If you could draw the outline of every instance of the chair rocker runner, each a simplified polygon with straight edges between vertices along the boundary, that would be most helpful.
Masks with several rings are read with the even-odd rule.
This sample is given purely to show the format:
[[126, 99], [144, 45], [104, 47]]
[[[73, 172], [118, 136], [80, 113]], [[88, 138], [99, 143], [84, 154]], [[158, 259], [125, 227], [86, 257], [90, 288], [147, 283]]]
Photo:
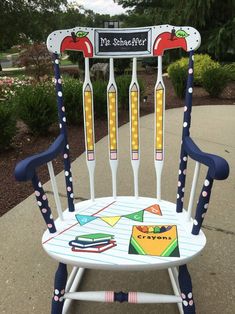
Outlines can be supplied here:
[[[71, 300], [80, 300], [104, 302], [155, 303], [177, 303], [180, 313], [195, 313], [191, 279], [186, 264], [201, 252], [205, 245], [206, 239], [201, 227], [208, 208], [213, 181], [226, 179], [229, 173], [228, 164], [223, 158], [203, 152], [199, 149], [190, 137], [190, 132], [193, 86], [194, 51], [200, 46], [200, 34], [193, 27], [179, 27], [168, 25], [128, 29], [106, 29], [77, 27], [72, 29], [56, 31], [50, 34], [47, 40], [47, 47], [53, 54], [60, 134], [51, 146], [44, 152], [21, 161], [16, 167], [15, 172], [16, 179], [20, 181], [32, 180], [38, 205], [47, 226], [47, 231], [43, 234], [42, 243], [44, 250], [60, 263], [55, 276], [54, 291], [51, 314], [67, 313]], [[161, 199], [161, 178], [164, 161], [165, 90], [162, 72], [162, 59], [165, 49], [182, 48], [189, 53], [189, 62], [184, 113], [177, 196], [176, 204]], [[66, 119], [59, 65], [59, 54], [66, 50], [82, 51], [85, 59], [85, 74], [83, 86], [84, 134], [85, 138], [86, 160], [90, 183], [90, 200], [74, 204], [73, 197], [73, 186], [66, 127]], [[155, 109], [153, 155], [157, 181], [156, 195], [151, 198], [139, 196], [138, 178], [141, 155], [140, 148], [140, 92], [137, 73], [137, 58], [156, 56], [158, 60], [158, 68], [157, 79], [154, 90], [154, 105]], [[109, 81], [107, 86], [108, 152], [112, 181], [112, 195], [99, 198], [95, 197], [94, 173], [96, 161], [94, 123], [93, 90], [90, 75], [89, 58], [109, 58]], [[174, 295], [168, 295], [139, 292], [128, 292], [98, 291], [76, 292], [86, 267], [92, 269], [119, 270], [127, 270], [168, 269]], [[117, 196], [117, 175], [119, 155], [118, 134], [118, 89], [115, 81], [114, 58], [133, 58], [132, 67], [132, 77], [129, 89], [130, 136], [130, 159], [133, 172], [133, 181], [134, 192], [133, 196]], [[37, 168], [47, 162], [59, 218], [54, 221], [47, 198], [37, 175]], [[63, 157], [65, 181], [67, 194], [68, 208], [63, 211], [60, 202], [52, 162], [60, 153]], [[183, 209], [187, 162], [189, 157], [196, 161], [195, 171], [187, 210]], [[199, 198], [194, 219], [191, 217], [197, 182], [201, 163], [209, 168]], [[67, 279], [67, 264], [74, 265], [71, 273]]]

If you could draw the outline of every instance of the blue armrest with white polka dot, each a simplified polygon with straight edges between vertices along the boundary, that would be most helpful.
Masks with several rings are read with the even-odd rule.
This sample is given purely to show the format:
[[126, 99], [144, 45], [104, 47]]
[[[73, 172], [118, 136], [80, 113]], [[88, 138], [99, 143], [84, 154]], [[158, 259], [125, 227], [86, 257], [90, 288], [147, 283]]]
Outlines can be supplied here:
[[19, 181], [26, 181], [32, 179], [35, 173], [35, 169], [40, 166], [53, 160], [60, 153], [61, 153], [64, 147], [65, 143], [64, 135], [60, 134], [47, 150], [41, 153], [34, 155], [23, 160], [18, 163], [15, 169], [15, 178]]
[[227, 178], [229, 174], [229, 166], [226, 160], [223, 158], [216, 155], [203, 152], [202, 152], [190, 137], [185, 137], [183, 141], [183, 146], [186, 153], [194, 160], [199, 162], [204, 165], [208, 166], [211, 178], [219, 180], [223, 180]]

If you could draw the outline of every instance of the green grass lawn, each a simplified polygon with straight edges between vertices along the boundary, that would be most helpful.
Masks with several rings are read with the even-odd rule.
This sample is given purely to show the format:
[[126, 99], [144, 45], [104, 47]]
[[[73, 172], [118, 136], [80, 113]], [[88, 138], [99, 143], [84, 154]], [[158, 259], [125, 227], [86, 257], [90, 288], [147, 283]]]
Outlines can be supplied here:
[[63, 59], [65, 60], [61, 60], [60, 63], [62, 66], [73, 65], [73, 63], [68, 59]]
[[23, 69], [18, 69], [16, 70], [8, 71], [4, 71], [0, 72], [0, 76], [16, 77], [17, 77], [21, 78], [23, 74], [24, 76], [25, 74], [25, 70]]
[[8, 54], [9, 53], [4, 52], [0, 52], [0, 59], [6, 59], [6, 57]]

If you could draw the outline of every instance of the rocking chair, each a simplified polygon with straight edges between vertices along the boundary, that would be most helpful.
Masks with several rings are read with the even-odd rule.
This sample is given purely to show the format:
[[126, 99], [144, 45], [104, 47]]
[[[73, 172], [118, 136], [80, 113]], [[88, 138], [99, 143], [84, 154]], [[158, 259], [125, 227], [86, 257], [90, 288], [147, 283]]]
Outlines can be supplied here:
[[[67, 313], [72, 300], [106, 302], [153, 303], [177, 303], [180, 313], [195, 313], [191, 279], [186, 264], [201, 253], [206, 243], [206, 238], [201, 228], [209, 203], [213, 181], [227, 179], [229, 172], [228, 164], [223, 158], [201, 151], [190, 137], [194, 66], [194, 51], [200, 46], [200, 34], [193, 27], [179, 27], [168, 25], [127, 29], [106, 29], [78, 27], [71, 29], [54, 31], [47, 39], [47, 47], [53, 55], [60, 134], [51, 146], [44, 152], [21, 161], [15, 168], [15, 178], [20, 181], [32, 180], [38, 206], [47, 226], [42, 238], [42, 245], [47, 254], [60, 263], [55, 275], [54, 291], [51, 314]], [[162, 59], [165, 49], [181, 48], [189, 53], [189, 61], [185, 103], [183, 118], [183, 125], [176, 204], [161, 199], [161, 180], [164, 161], [165, 89], [162, 73]], [[84, 130], [87, 165], [90, 185], [90, 199], [74, 204], [73, 186], [66, 126], [66, 118], [59, 64], [59, 55], [66, 50], [82, 51], [85, 59], [85, 70], [83, 88]], [[141, 155], [140, 150], [140, 90], [137, 77], [137, 58], [158, 57], [157, 79], [154, 90], [154, 106], [155, 110], [154, 129], [153, 160], [156, 173], [156, 194], [151, 197], [140, 197], [138, 178]], [[93, 89], [90, 77], [89, 58], [102, 58], [109, 59], [109, 81], [107, 87], [107, 96], [108, 152], [112, 179], [112, 194], [96, 199], [94, 182], [96, 159], [94, 125]], [[170, 295], [136, 292], [92, 291], [78, 292], [77, 287], [86, 268], [90, 269], [119, 270], [150, 270], [168, 269], [174, 295]], [[130, 160], [133, 172], [133, 196], [122, 196], [117, 194], [117, 175], [119, 156], [118, 133], [118, 91], [115, 79], [114, 58], [132, 58], [132, 77], [129, 90], [130, 137]], [[52, 164], [53, 159], [60, 154], [63, 156], [68, 209], [62, 210]], [[55, 221], [52, 216], [47, 197], [37, 175], [37, 167], [47, 163], [53, 189], [58, 217]], [[187, 165], [188, 158], [195, 160], [196, 164], [188, 207], [183, 208]], [[195, 212], [195, 217], [191, 218], [200, 165], [205, 165], [208, 169]], [[67, 279], [67, 263], [73, 266], [71, 273]]]

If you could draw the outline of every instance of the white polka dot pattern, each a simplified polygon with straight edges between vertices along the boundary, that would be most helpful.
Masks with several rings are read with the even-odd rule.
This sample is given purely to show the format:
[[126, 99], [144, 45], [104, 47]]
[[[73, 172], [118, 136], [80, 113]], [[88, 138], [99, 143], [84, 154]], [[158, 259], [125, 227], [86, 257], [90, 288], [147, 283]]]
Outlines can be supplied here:
[[[186, 136], [189, 136], [189, 132], [191, 121], [192, 100], [193, 84], [193, 71], [194, 73], [193, 66], [194, 66], [193, 61], [194, 60], [193, 56], [193, 52], [192, 50], [189, 54], [189, 60], [188, 75], [186, 92], [186, 96], [184, 110], [183, 126], [182, 143]], [[181, 183], [178, 187], [177, 194], [180, 197], [177, 197], [177, 206], [176, 211], [178, 212], [182, 212], [183, 207], [184, 191], [186, 175], [187, 163], [187, 157], [184, 150], [183, 144], [181, 144], [181, 147], [180, 160], [178, 181]]]
[[197, 222], [196, 226], [194, 223], [192, 233], [195, 234], [195, 235], [199, 233], [202, 223], [208, 208], [210, 197], [212, 187], [213, 183], [213, 179], [210, 177], [209, 172], [208, 172], [207, 176], [204, 182], [204, 183], [199, 200], [197, 205], [195, 219]]
[[[59, 63], [58, 57], [55, 53], [54, 55], [55, 61], [54, 60], [55, 79], [57, 95], [57, 102], [59, 117], [59, 126], [61, 134], [63, 134], [65, 139], [65, 146], [63, 150], [64, 164], [65, 173], [67, 174], [65, 178], [66, 179], [66, 183], [67, 195], [69, 211], [74, 211], [74, 206], [73, 201], [70, 197], [70, 193], [74, 192], [73, 191], [73, 187], [70, 178], [72, 178], [71, 175], [70, 165], [69, 150], [69, 146], [67, 143], [67, 129], [66, 124], [65, 107], [63, 104], [62, 81], [60, 76]], [[70, 187], [69, 191], [68, 187]]]

